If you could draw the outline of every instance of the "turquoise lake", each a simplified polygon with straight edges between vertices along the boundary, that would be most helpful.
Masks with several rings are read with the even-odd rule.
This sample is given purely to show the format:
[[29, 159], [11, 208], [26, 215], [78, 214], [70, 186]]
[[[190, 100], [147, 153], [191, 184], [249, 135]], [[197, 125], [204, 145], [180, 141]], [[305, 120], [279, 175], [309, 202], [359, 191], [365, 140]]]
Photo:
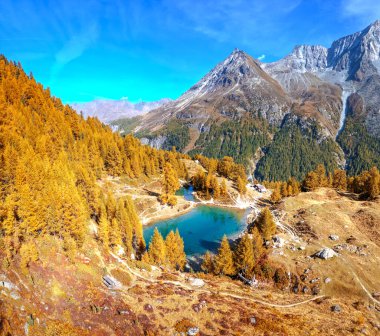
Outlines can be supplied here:
[[[199, 205], [186, 214], [167, 220], [160, 221], [144, 228], [144, 235], [145, 241], [149, 244], [153, 232], [156, 226], [164, 238], [172, 230], [178, 229], [180, 234], [184, 241], [185, 247], [185, 251], [187, 255], [194, 255], [203, 254], [208, 250], [214, 252], [218, 249], [221, 240], [224, 234], [231, 236], [235, 235], [242, 231], [245, 227], [245, 211], [241, 210], [211, 206]], [[191, 194], [192, 190], [181, 189], [179, 194], [190, 200], [194, 200]]]

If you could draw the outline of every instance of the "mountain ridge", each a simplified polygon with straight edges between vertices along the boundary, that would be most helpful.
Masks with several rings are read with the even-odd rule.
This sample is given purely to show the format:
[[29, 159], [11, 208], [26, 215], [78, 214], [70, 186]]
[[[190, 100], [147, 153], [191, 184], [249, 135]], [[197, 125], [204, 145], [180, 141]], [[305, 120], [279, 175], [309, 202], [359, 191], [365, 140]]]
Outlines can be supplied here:
[[[318, 45], [298, 45], [285, 57], [275, 62], [262, 63], [241, 50], [235, 48], [225, 60], [220, 62], [179, 98], [142, 116], [140, 124], [135, 128], [135, 133], [148, 143], [157, 147], [165, 147], [165, 139], [173, 135], [167, 125], [177, 124], [176, 131], [181, 130], [181, 134], [186, 134], [187, 143], [181, 142], [180, 150], [185, 149], [190, 153], [203, 153], [210, 143], [221, 150], [216, 150], [217, 155], [222, 156], [229, 152], [233, 142], [236, 147], [234, 158], [247, 164], [248, 169], [254, 169], [259, 162], [255, 159], [258, 149], [264, 153], [259, 160], [263, 161], [279, 131], [286, 125], [293, 123], [300, 131], [306, 142], [310, 140], [310, 148], [318, 147], [333, 148], [332, 153], [316, 151], [321, 154], [317, 157], [308, 152], [304, 166], [312, 166], [322, 161], [330, 170], [336, 167], [350, 167], [350, 162], [358, 160], [353, 147], [363, 152], [368, 152], [367, 143], [357, 146], [361, 137], [371, 139], [370, 157], [354, 164], [367, 170], [368, 162], [376, 163], [375, 155], [380, 154], [380, 115], [378, 107], [380, 103], [380, 84], [379, 68], [380, 62], [380, 21], [376, 21], [364, 29], [332, 42], [329, 48]], [[258, 141], [253, 144], [249, 152], [241, 150], [243, 142], [250, 141], [246, 137], [259, 133], [269, 141]], [[364, 126], [356, 136], [344, 131], [347, 121], [352, 119]], [[288, 165], [293, 166], [288, 171], [303, 173], [302, 168], [294, 166], [294, 158], [299, 154], [284, 148], [286, 155], [290, 157]], [[239, 130], [246, 121], [251, 125], [247, 134], [243, 134]], [[346, 146], [341, 147], [341, 143], [349, 143], [346, 137], [354, 138], [350, 149]], [[354, 94], [359, 96], [354, 105], [350, 97]], [[293, 128], [289, 127], [288, 137], [292, 137]], [[326, 146], [321, 143], [326, 141], [332, 144]], [[176, 142], [170, 141], [172, 147]]]

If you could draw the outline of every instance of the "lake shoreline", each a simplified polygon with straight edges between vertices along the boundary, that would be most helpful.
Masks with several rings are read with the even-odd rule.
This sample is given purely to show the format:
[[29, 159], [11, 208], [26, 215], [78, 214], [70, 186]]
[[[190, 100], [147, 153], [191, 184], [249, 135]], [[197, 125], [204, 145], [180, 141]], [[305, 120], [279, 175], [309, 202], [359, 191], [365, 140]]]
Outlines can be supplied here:
[[248, 203], [244, 206], [233, 203], [228, 204], [215, 202], [213, 199], [209, 200], [203, 200], [195, 193], [197, 192], [192, 192], [193, 198], [197, 201], [189, 201], [185, 199], [185, 197], [181, 196], [185, 202], [180, 205], [190, 205], [184, 209], [180, 209], [177, 207], [172, 207], [165, 205], [165, 208], [161, 209], [166, 211], [166, 213], [157, 215], [152, 217], [144, 217], [140, 220], [143, 222], [143, 227], [148, 227], [153, 225], [161, 221], [173, 219], [184, 215], [192, 210], [196, 207], [202, 205], [212, 207], [231, 209], [242, 210], [248, 211], [252, 207], [253, 203]]
[[[251, 216], [255, 213], [256, 203], [256, 195], [250, 193], [248, 197], [230, 197], [230, 202], [226, 203], [219, 203], [212, 200], [207, 201], [201, 200], [191, 188], [187, 189], [183, 188], [178, 193], [178, 203], [177, 207], [162, 206], [165, 213], [158, 211], [150, 216], [145, 218], [144, 225], [144, 238], [148, 244], [154, 231], [157, 227], [164, 238], [171, 231], [179, 230], [185, 244], [185, 251], [188, 259], [194, 261], [202, 257], [207, 250], [216, 253], [222, 239], [225, 234], [230, 241], [234, 241], [247, 231]], [[180, 208], [178, 211], [178, 204]]]
[[197, 206], [196, 202], [192, 202], [190, 201], [184, 204], [189, 206], [183, 209], [175, 208], [169, 208], [171, 207], [166, 205], [167, 208], [161, 209], [166, 211], [166, 213], [156, 215], [156, 216], [149, 217], [145, 217], [141, 219], [144, 228], [154, 225], [158, 222], [166, 220], [168, 220], [176, 218], [186, 214], [192, 210]]

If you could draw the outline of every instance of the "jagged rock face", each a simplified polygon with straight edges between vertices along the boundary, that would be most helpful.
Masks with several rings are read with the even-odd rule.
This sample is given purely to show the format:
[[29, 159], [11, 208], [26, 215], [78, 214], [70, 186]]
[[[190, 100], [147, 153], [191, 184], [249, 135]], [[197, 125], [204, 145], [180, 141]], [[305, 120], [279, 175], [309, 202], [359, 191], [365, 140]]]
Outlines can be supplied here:
[[367, 129], [369, 133], [378, 138], [380, 138], [380, 75], [376, 74], [369, 77], [365, 80], [363, 84], [360, 88], [357, 93], [361, 96], [364, 102], [364, 121]]
[[282, 59], [276, 62], [267, 64], [265, 67], [269, 72], [297, 72], [301, 73], [310, 72], [314, 72], [325, 69], [327, 66], [327, 57], [328, 49], [322, 46], [316, 45], [317, 46], [309, 45], [300, 45], [295, 47], [291, 53]]
[[[297, 46], [292, 53], [281, 60], [263, 66], [264, 69], [278, 81], [293, 99], [302, 100], [301, 104], [296, 104], [296, 112], [312, 115], [333, 134], [340, 130], [343, 125], [337, 128], [337, 116], [344, 113], [345, 102], [338, 103], [339, 99], [343, 100], [352, 93], [358, 92], [362, 100], [361, 111], [361, 122], [364, 122], [369, 133], [376, 137], [380, 137], [380, 119], [378, 106], [380, 102], [379, 85], [380, 53], [380, 21], [376, 21], [360, 32], [355, 33], [334, 41], [329, 49], [318, 46]], [[326, 84], [342, 86], [342, 91], [332, 89], [326, 94]], [[309, 99], [304, 97], [313, 97]]]
[[164, 143], [165, 143], [167, 137], [165, 136], [158, 136], [152, 139], [144, 138], [142, 138], [140, 139], [142, 144], [147, 145], [149, 145], [154, 148], [158, 149], [162, 148]]
[[380, 57], [380, 21], [378, 20], [362, 31], [339, 39], [332, 44], [328, 51], [327, 62], [327, 66], [337, 71], [342, 71], [346, 70], [348, 73], [348, 79], [361, 80], [366, 76], [370, 75], [377, 72], [377, 68]]
[[372, 75], [365, 80], [356, 92], [350, 95], [347, 100], [347, 115], [353, 118], [357, 124], [364, 124], [369, 133], [375, 137], [380, 138], [380, 75]]
[[321, 82], [317, 85], [312, 85], [307, 89], [299, 93], [297, 101], [293, 106], [292, 112], [297, 115], [315, 120], [321, 125], [323, 134], [333, 137], [335, 136], [339, 127], [340, 115], [343, 106], [341, 98], [342, 91], [340, 87], [336, 85], [324, 82]]

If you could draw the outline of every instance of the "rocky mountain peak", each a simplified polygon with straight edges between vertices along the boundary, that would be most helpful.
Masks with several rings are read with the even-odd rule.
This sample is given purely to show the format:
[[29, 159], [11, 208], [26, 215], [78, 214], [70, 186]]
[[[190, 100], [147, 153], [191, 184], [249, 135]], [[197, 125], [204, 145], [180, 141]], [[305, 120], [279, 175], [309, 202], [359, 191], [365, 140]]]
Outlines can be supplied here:
[[235, 48], [229, 56], [215, 67], [204, 77], [188, 91], [185, 95], [189, 93], [192, 94], [203, 94], [213, 92], [221, 88], [225, 88], [243, 83], [248, 79], [259, 81], [261, 77], [265, 75], [265, 73], [261, 68], [259, 63], [243, 51]]
[[334, 41], [328, 52], [328, 66], [337, 71], [347, 71], [348, 75], [348, 79], [361, 80], [366, 76], [377, 72], [380, 67], [380, 20], [377, 20], [360, 32], [349, 35]]
[[253, 116], [260, 116], [267, 119], [270, 123], [279, 125], [283, 117], [289, 109], [289, 101], [280, 84], [266, 73], [261, 67], [259, 62], [241, 50], [235, 48], [226, 59], [218, 64], [198, 82], [176, 100], [156, 110], [152, 111], [145, 116], [143, 121], [147, 128], [159, 127], [171, 118], [186, 120], [192, 120], [192, 127], [203, 133], [205, 129], [205, 123], [210, 119], [221, 118], [240, 118], [247, 113]]
[[380, 21], [379, 19], [373, 22], [373, 23], [368, 26], [368, 28], [373, 29], [380, 29]]
[[327, 64], [327, 48], [319, 45], [298, 45], [294, 47], [291, 53], [282, 59], [276, 62], [266, 64], [264, 67], [270, 71], [278, 71], [283, 72], [294, 71], [302, 73], [307, 72], [314, 72], [326, 68]]

